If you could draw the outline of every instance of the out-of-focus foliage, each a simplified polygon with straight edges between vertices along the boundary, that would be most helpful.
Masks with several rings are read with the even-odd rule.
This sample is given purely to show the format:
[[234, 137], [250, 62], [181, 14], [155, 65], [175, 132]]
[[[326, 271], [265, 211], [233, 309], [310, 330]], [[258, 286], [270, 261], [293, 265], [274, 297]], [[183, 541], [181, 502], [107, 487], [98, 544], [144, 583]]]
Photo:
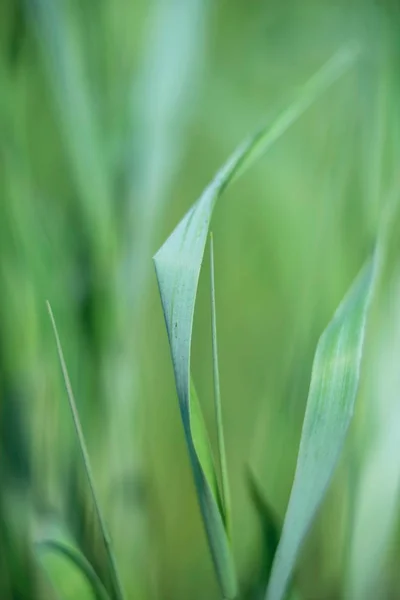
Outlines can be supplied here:
[[[282, 519], [289, 499], [316, 342], [373, 245], [387, 200], [395, 196], [399, 153], [399, 47], [400, 6], [394, 1], [289, 0], [285, 2], [185, 0], [1, 0], [0, 15], [0, 598], [52, 598], [52, 587], [37, 564], [32, 551], [38, 523], [57, 515], [99, 573], [106, 560], [77, 448], [45, 306], [48, 297], [55, 311], [99, 491], [128, 599], [218, 598], [218, 590], [201, 522], [182, 431], [163, 319], [151, 257], [239, 142], [266, 120], [274, 118], [308, 79], [342, 45], [353, 41], [361, 47], [358, 63], [275, 144], [266, 158], [230, 190], [213, 215], [218, 303], [218, 340], [223, 414], [232, 502], [233, 548], [243, 596], [256, 599], [269, 568], [260, 523], [247, 483], [247, 464], [256, 473], [263, 497], [278, 521]], [[394, 212], [388, 235], [387, 264], [369, 333], [355, 417], [339, 468], [297, 566], [296, 584], [303, 598], [397, 598], [400, 594], [397, 523], [399, 482], [396, 354], [399, 350], [397, 239], [398, 213]], [[213, 446], [217, 445], [213, 403], [208, 264], [200, 278], [193, 333], [192, 368]]]

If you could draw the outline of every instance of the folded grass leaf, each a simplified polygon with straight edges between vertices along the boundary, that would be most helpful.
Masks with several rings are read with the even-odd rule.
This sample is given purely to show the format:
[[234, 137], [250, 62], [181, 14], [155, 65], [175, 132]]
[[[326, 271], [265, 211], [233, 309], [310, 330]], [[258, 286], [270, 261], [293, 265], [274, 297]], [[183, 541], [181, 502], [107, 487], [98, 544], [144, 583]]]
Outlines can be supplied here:
[[[227, 533], [224, 514], [212, 491], [213, 487], [193, 438], [193, 427], [190, 356], [194, 310], [198, 284], [212, 212], [217, 200], [232, 182], [249, 168], [302, 114], [312, 104], [316, 98], [351, 66], [357, 54], [354, 48], [346, 47], [331, 59], [305, 86], [295, 102], [279, 115], [275, 122], [264, 127], [240, 147], [220, 170], [199, 199], [192, 207], [154, 257], [156, 271], [169, 341], [181, 414], [200, 506], [216, 570], [223, 594], [227, 598], [235, 597], [237, 590], [236, 579], [230, 543]], [[217, 480], [214, 472], [211, 479]]]
[[281, 538], [275, 557], [265, 600], [283, 600], [291, 579], [300, 548], [323, 499], [339, 458], [352, 417], [358, 388], [367, 315], [378, 262], [376, 253], [374, 259], [368, 262], [335, 313], [333, 318], [319, 340], [313, 365], [310, 388], [304, 420], [294, 481], [284, 522]]
[[109, 563], [109, 567], [112, 581], [113, 592], [116, 600], [123, 600], [123, 594], [122, 587], [118, 572], [109, 534], [101, 512], [97, 496], [89, 458], [84, 437], [69, 377], [55, 321], [50, 304], [46, 303], [54, 332], [61, 367], [66, 387], [68, 399], [73, 418], [74, 424], [85, 469], [92, 497], [97, 519], [98, 521]]

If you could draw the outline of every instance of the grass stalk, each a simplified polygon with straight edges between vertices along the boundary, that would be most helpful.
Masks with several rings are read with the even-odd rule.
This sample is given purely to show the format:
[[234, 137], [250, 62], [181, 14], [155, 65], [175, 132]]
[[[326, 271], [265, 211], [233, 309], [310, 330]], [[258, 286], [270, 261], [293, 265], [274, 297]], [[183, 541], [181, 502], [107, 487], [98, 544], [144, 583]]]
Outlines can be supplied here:
[[93, 501], [100, 529], [108, 559], [113, 589], [116, 600], [124, 600], [124, 596], [115, 558], [111, 545], [111, 541], [100, 507], [95, 487], [90, 461], [78, 412], [62, 349], [59, 335], [50, 303], [47, 300], [47, 306], [55, 337], [57, 349], [70, 407], [77, 436], [83, 462]]

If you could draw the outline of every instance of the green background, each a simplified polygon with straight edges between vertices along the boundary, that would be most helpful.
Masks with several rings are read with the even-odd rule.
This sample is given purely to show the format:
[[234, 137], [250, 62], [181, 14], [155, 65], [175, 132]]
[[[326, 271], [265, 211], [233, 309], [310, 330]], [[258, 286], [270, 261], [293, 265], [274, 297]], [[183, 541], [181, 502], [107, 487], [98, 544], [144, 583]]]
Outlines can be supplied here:
[[[222, 401], [233, 509], [233, 542], [243, 596], [254, 598], [270, 562], [263, 551], [262, 529], [247, 488], [245, 471], [250, 463], [268, 504], [282, 521], [290, 492], [316, 341], [373, 246], [383, 205], [395, 185], [398, 153], [398, 33], [400, 10], [396, 2], [216, 0], [97, 0], [1, 0], [0, 15], [0, 598], [42, 598], [31, 547], [32, 534], [52, 515], [62, 520], [95, 561], [104, 561], [80, 461], [45, 302], [51, 302], [61, 336], [100, 495], [128, 598], [188, 599], [220, 597], [199, 514], [180, 420], [167, 339], [152, 257], [236, 145], [294, 99], [304, 83], [345, 43], [357, 43], [361, 51], [356, 65], [305, 113], [265, 156], [218, 204], [213, 221]], [[362, 578], [368, 563], [352, 557], [355, 517], [361, 502], [356, 483], [369, 454], [379, 395], [371, 399], [368, 380], [362, 387], [355, 421], [344, 456], [300, 560], [297, 580], [304, 598], [340, 598], [353, 578]], [[208, 260], [202, 271], [195, 319], [192, 370], [215, 449], [216, 435], [212, 397], [212, 377]], [[388, 598], [400, 595], [395, 543], [385, 558], [381, 584]], [[375, 546], [366, 533], [361, 549]], [[376, 510], [384, 515], [385, 497]]]

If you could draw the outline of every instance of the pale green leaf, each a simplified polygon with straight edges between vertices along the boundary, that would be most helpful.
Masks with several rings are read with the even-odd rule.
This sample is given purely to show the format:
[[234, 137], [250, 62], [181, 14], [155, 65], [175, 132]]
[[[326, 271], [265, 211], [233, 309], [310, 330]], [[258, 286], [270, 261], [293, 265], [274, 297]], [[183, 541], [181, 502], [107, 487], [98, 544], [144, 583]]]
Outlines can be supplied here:
[[366, 265], [337, 310], [332, 320], [320, 338], [315, 355], [294, 480], [280, 541], [275, 557], [265, 600], [282, 600], [285, 596], [301, 546], [323, 499], [339, 458], [352, 417], [358, 388], [368, 308], [374, 282], [377, 262], [377, 254], [374, 259]]
[[[354, 61], [357, 51], [353, 48], [346, 47], [331, 59], [305, 86], [294, 103], [281, 113], [273, 123], [266, 126], [241, 146], [237, 150], [217, 174], [200, 198], [188, 212], [155, 256], [154, 260], [170, 346], [182, 419], [196, 484], [197, 492], [211, 551], [224, 597], [230, 598], [236, 596], [237, 588], [233, 560], [226, 528], [225, 517], [216, 500], [213, 484], [210, 480], [193, 439], [193, 425], [190, 406], [191, 402], [190, 381], [190, 355], [194, 309], [201, 266], [212, 213], [216, 202], [226, 188], [275, 142], [303, 113], [321, 93], [342, 75]], [[211, 477], [216, 480], [215, 474]]]

